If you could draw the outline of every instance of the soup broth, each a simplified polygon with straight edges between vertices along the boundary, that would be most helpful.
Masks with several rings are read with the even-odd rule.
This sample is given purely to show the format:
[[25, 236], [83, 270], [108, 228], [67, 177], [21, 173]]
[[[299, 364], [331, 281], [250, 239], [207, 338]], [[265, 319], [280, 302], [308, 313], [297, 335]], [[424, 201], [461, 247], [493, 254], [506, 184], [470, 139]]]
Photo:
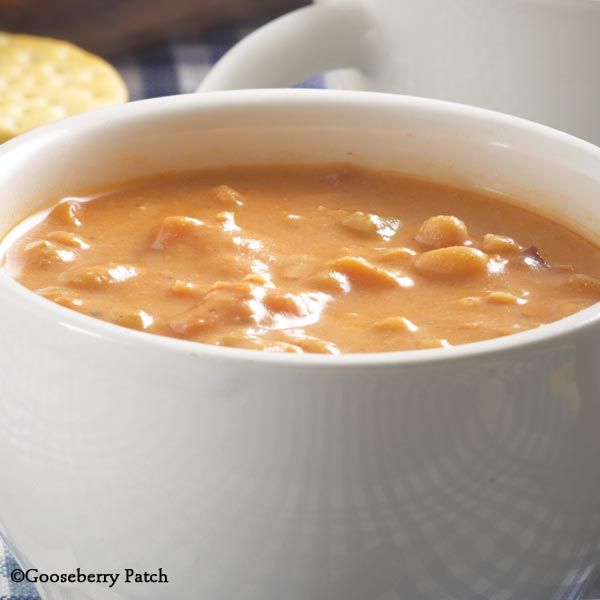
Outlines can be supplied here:
[[141, 180], [90, 196], [64, 198], [27, 220], [4, 246], [1, 270], [47, 299], [90, 316], [151, 333], [212, 344], [274, 352], [360, 353], [452, 346], [515, 333], [544, 325], [589, 306], [600, 300], [600, 250], [568, 228], [496, 197], [393, 174], [351, 167], [311, 167], [233, 168], [219, 171], [175, 174]]

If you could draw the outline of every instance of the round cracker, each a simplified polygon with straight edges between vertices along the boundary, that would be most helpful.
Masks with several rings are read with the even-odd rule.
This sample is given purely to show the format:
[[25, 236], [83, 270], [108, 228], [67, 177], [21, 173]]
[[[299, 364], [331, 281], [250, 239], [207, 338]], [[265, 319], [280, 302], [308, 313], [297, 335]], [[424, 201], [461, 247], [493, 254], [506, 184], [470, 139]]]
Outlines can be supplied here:
[[0, 142], [33, 128], [70, 115], [102, 106], [125, 102], [128, 96], [126, 86], [117, 71], [100, 57], [87, 52], [68, 42], [47, 38], [0, 32]]

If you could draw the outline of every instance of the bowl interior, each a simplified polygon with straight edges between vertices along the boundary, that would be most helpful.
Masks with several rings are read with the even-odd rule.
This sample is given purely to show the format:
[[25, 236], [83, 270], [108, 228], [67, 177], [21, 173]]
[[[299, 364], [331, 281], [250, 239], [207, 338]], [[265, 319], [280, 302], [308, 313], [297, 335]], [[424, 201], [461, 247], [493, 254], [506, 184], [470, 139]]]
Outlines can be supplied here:
[[0, 151], [2, 201], [0, 205], [0, 235], [36, 209], [61, 196], [85, 193], [124, 180], [170, 171], [234, 165], [321, 163], [349, 163], [391, 170], [467, 187], [484, 189], [516, 198], [519, 202], [551, 218], [559, 219], [597, 242], [600, 232], [600, 214], [596, 200], [600, 195], [600, 149], [542, 126], [490, 112], [442, 102], [371, 93], [284, 90], [218, 93], [158, 99], [93, 112], [48, 126], [5, 145]]
[[[0, 147], [0, 237], [32, 212], [63, 196], [85, 194], [139, 177], [180, 170], [243, 165], [347, 163], [388, 170], [506, 196], [525, 207], [570, 226], [595, 243], [600, 243], [600, 148], [557, 131], [516, 118], [466, 106], [424, 99], [374, 93], [303, 90], [254, 90], [161, 98], [95, 111], [40, 128]], [[156, 347], [188, 353], [217, 354], [273, 362], [290, 362], [289, 356], [210, 346], [136, 332], [106, 323], [50, 303], [0, 274], [0, 293], [44, 320], [47, 328], [59, 324], [85, 334], [128, 343], [146, 342]], [[561, 336], [600, 320], [600, 304], [540, 329], [446, 349], [334, 356], [336, 364], [408, 363], [434, 360], [453, 360], [537, 343], [554, 336]], [[332, 364], [318, 354], [294, 357], [299, 363]]]

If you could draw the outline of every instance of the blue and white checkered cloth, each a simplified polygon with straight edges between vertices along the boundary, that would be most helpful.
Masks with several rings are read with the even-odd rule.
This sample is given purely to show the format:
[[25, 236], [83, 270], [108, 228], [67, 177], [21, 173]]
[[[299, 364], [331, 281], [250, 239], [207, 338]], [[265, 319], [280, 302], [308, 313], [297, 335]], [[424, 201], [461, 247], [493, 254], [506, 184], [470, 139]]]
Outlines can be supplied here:
[[[251, 31], [253, 26], [235, 29], [215, 31], [207, 34], [198, 39], [158, 45], [139, 52], [120, 57], [113, 62], [122, 74], [127, 84], [131, 100], [194, 92], [212, 65], [217, 62], [228, 49]], [[0, 538], [0, 600], [40, 600], [32, 584], [28, 583], [15, 583], [10, 580], [10, 573], [19, 565]], [[325, 87], [323, 79], [318, 77], [300, 84], [300, 87]], [[600, 581], [598, 588], [587, 596], [588, 600], [600, 600]], [[577, 595], [577, 600], [584, 600]]]
[[[130, 94], [131, 100], [194, 92], [209, 70], [223, 55], [231, 47], [255, 28], [249, 27], [230, 30], [219, 30], [203, 35], [201, 39], [176, 42], [150, 47], [141, 52], [121, 57], [114, 62], [126, 81]], [[322, 77], [316, 77], [300, 84], [298, 87], [325, 88]]]

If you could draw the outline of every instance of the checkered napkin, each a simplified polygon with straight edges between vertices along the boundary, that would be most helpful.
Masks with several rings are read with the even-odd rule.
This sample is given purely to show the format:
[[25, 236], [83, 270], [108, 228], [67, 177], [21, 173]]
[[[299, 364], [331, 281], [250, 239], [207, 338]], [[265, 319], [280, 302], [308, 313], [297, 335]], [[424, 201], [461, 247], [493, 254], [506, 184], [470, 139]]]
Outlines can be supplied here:
[[[211, 32], [198, 39], [153, 46], [142, 51], [122, 56], [112, 61], [126, 80], [131, 100], [194, 92], [210, 68], [232, 46], [255, 27], [245, 27], [236, 29]], [[32, 584], [11, 582], [10, 574], [19, 565], [0, 538], [0, 600], [40, 600]], [[581, 595], [581, 583], [575, 582], [566, 586], [559, 594], [560, 600], [585, 600]], [[321, 76], [301, 83], [298, 87], [326, 87]], [[600, 581], [597, 589], [587, 596], [587, 600], [600, 600]]]
[[[118, 58], [114, 63], [126, 81], [132, 100], [164, 96], [173, 94], [194, 92], [213, 64], [217, 62], [227, 50], [253, 30], [254, 26], [229, 30], [220, 30], [203, 35], [201, 39], [159, 45], [148, 48], [140, 52]], [[325, 87], [322, 77], [316, 77], [297, 85], [301, 87], [321, 88]]]
[[0, 540], [0, 600], [40, 600], [32, 584], [25, 582], [18, 583], [11, 581], [10, 574], [19, 567], [17, 562], [1, 539]]

